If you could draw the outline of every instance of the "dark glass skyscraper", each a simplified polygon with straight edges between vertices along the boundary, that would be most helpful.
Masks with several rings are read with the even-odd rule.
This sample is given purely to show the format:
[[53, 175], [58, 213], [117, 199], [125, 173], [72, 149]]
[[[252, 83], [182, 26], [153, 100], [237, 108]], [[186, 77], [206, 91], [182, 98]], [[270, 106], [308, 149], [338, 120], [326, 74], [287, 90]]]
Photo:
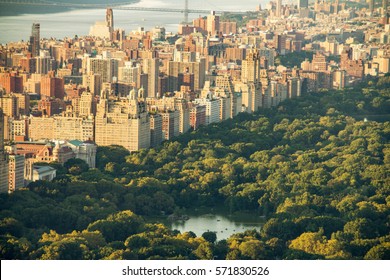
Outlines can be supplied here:
[[30, 43], [29, 50], [31, 53], [33, 58], [34, 57], [39, 56], [40, 46], [40, 24], [38, 23], [33, 23], [32, 28], [32, 30], [30, 38]]
[[298, 8], [308, 8], [308, 0], [298, 0]]

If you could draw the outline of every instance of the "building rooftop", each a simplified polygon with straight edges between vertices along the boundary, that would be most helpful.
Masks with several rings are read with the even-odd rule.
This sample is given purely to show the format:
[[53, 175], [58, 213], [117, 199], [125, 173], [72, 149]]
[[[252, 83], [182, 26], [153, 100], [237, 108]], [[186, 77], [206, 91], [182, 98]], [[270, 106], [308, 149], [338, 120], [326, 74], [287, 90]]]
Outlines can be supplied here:
[[85, 142], [83, 142], [79, 140], [70, 140], [72, 141], [68, 141], [68, 143], [75, 146], [79, 146], [84, 143]]
[[39, 172], [39, 173], [50, 172], [55, 170], [55, 168], [48, 166], [40, 166], [34, 165], [33, 169]]

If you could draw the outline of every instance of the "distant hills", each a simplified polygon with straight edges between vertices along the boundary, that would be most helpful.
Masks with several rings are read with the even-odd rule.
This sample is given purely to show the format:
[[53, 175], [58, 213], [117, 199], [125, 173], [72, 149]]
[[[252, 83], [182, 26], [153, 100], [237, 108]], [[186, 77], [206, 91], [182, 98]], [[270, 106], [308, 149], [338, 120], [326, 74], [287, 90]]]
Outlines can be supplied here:
[[[63, 12], [75, 9], [79, 9], [80, 8], [74, 7], [48, 6], [35, 5], [31, 5], [9, 4], [0, 2], [0, 16], [14, 16], [22, 14], [37, 14], [58, 13]], [[86, 4], [106, 4], [106, 5], [129, 2], [130, 3], [136, 3], [140, 1], [138, 0], [79, 0], [56, 0], [52, 1], [41, 1], [44, 2], [65, 3]]]

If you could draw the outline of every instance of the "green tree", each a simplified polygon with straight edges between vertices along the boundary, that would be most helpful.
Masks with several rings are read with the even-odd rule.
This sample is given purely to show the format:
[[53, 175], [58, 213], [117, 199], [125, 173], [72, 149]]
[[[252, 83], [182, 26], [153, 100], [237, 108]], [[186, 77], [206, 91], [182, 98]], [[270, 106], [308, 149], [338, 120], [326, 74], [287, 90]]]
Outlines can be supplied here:
[[64, 163], [64, 167], [69, 171], [67, 172], [73, 175], [79, 175], [84, 172], [88, 171], [89, 167], [87, 163], [81, 159], [73, 158]]
[[207, 231], [209, 232], [204, 232], [202, 235], [203, 238], [208, 242], [213, 243], [217, 240], [217, 236], [215, 232], [213, 232]]

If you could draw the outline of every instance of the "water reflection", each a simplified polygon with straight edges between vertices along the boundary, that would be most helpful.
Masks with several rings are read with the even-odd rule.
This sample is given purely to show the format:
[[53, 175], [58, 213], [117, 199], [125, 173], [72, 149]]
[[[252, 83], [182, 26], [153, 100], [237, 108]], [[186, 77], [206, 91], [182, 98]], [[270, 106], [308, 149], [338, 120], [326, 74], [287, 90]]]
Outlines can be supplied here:
[[250, 214], [243, 214], [227, 215], [229, 216], [218, 214], [205, 214], [201, 215], [189, 215], [189, 220], [182, 220], [170, 222], [167, 222], [167, 224], [171, 229], [175, 229], [181, 232], [186, 232], [190, 231], [194, 232], [197, 236], [201, 236], [204, 232], [211, 231], [217, 233], [217, 240], [226, 239], [236, 233], [243, 232], [247, 230], [255, 229], [259, 231], [264, 221], [262, 217]]

